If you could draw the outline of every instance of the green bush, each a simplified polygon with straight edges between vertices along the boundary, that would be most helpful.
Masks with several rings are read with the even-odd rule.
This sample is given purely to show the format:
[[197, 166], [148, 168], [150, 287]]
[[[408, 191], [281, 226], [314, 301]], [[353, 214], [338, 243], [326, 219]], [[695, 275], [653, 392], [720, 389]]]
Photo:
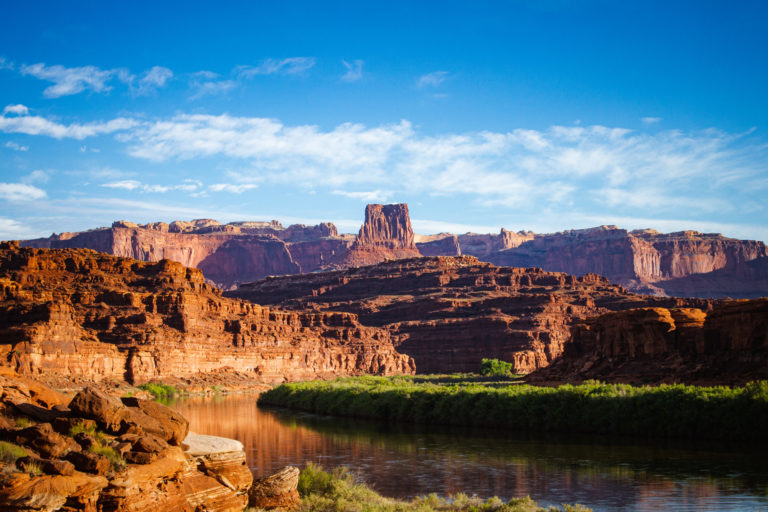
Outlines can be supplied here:
[[148, 392], [156, 399], [166, 399], [171, 398], [180, 394], [179, 390], [175, 386], [156, 382], [149, 382], [138, 386], [138, 388]]
[[301, 510], [305, 512], [355, 512], [359, 511], [376, 512], [543, 512], [587, 512], [591, 510], [578, 505], [564, 505], [562, 509], [557, 507], [541, 508], [529, 497], [513, 499], [507, 502], [495, 497], [484, 500], [477, 497], [471, 497], [461, 493], [447, 498], [441, 498], [434, 494], [416, 498], [410, 501], [393, 499], [382, 496], [362, 482], [344, 467], [336, 468], [330, 473], [325, 471], [319, 466], [310, 463], [299, 475], [299, 493], [302, 499]]
[[7, 464], [14, 464], [17, 459], [27, 456], [28, 452], [22, 447], [12, 443], [3, 441], [0, 441], [0, 462]]
[[417, 378], [365, 377], [283, 384], [261, 395], [258, 403], [327, 414], [432, 424], [447, 424], [501, 428], [520, 431], [584, 433], [761, 442], [768, 427], [768, 382], [751, 383], [743, 387], [703, 387], [683, 385], [636, 386], [600, 383], [546, 387], [518, 384], [499, 387], [473, 382], [442, 384]]
[[491, 359], [483, 358], [481, 361], [480, 374], [484, 376], [497, 376], [501, 377], [513, 375], [513, 364], [497, 359]]

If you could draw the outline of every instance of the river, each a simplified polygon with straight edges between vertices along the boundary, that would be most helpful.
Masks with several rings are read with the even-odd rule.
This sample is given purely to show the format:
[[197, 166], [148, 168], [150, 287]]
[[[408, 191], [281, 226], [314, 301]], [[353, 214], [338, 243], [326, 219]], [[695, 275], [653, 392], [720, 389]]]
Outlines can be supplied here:
[[471, 430], [399, 424], [395, 425], [345, 418], [334, 418], [279, 409], [258, 408], [253, 394], [184, 399], [171, 404], [190, 420], [190, 429], [196, 432], [238, 439], [244, 444], [249, 465], [257, 476], [269, 474], [287, 465], [302, 467], [310, 461], [328, 468], [345, 465], [384, 495], [404, 498], [433, 493], [444, 496], [461, 492], [485, 497], [496, 496], [508, 498], [528, 495], [542, 505], [579, 503], [600, 511], [727, 511], [768, 510], [768, 466], [765, 448], [727, 447], [712, 443], [656, 442], [576, 436], [530, 436], [491, 430]]

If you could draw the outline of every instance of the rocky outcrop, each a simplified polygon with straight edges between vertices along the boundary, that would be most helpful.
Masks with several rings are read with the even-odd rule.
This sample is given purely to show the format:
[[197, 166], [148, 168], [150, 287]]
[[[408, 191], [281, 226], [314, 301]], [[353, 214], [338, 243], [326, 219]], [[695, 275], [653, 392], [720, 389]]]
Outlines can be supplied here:
[[[157, 512], [205, 510], [219, 512], [241, 512], [247, 505], [252, 476], [245, 464], [245, 455], [239, 442], [210, 436], [186, 436], [188, 423], [180, 414], [159, 404], [134, 398], [120, 400], [96, 388], [87, 388], [76, 395], [65, 407], [61, 402], [49, 408], [40, 406], [41, 401], [35, 398], [44, 387], [36, 383], [30, 387], [30, 379], [16, 375], [6, 369], [0, 377], [0, 417], [6, 425], [0, 429], [4, 453], [0, 466], [0, 508], [4, 511], [144, 511]], [[18, 414], [23, 405], [44, 409], [54, 420], [23, 428], [12, 424], [22, 419], [25, 423], [38, 421], [42, 414], [32, 417]], [[41, 395], [51, 397], [56, 396], [55, 392], [46, 389]]]
[[750, 298], [768, 295], [768, 284], [763, 265], [748, 265], [752, 261], [768, 258], [768, 250], [763, 242], [728, 238], [721, 235], [685, 231], [663, 234], [651, 229], [630, 231], [613, 226], [605, 226], [547, 234], [501, 229], [498, 234], [464, 233], [421, 236], [412, 232], [407, 204], [381, 205], [366, 206], [365, 221], [358, 235], [340, 235], [332, 223], [322, 223], [315, 226], [293, 225], [285, 228], [278, 222], [238, 222], [225, 225], [211, 219], [140, 225], [125, 221], [115, 222], [112, 227], [77, 233], [63, 233], [44, 239], [23, 241], [25, 246], [53, 248], [88, 248], [115, 255], [150, 261], [170, 259], [202, 270], [207, 280], [226, 290], [271, 275], [285, 275], [374, 264], [385, 260], [426, 256], [447, 256], [470, 255], [501, 266], [534, 267], [576, 275], [599, 274], [638, 293], [673, 296]]
[[739, 384], [768, 377], [768, 299], [728, 301], [707, 312], [697, 309], [642, 308], [604, 314], [576, 324], [572, 329], [572, 340], [567, 344], [561, 359], [549, 367], [528, 376], [532, 381], [597, 379], [613, 381], [658, 382], [697, 382]]
[[415, 237], [411, 226], [408, 208], [407, 204], [394, 204], [388, 205], [370, 204], [366, 206], [365, 221], [349, 251], [332, 261], [328, 268], [344, 268], [358, 266], [371, 265], [389, 259], [398, 259], [421, 256], [415, 244]]
[[357, 315], [363, 323], [388, 330], [398, 350], [413, 357], [420, 373], [478, 371], [481, 358], [498, 358], [513, 363], [516, 371], [525, 373], [548, 365], [561, 354], [574, 322], [603, 312], [647, 306], [709, 308], [711, 303], [704, 300], [671, 299], [636, 295], [594, 274], [579, 277], [532, 268], [497, 267], [470, 256], [407, 259], [347, 270], [296, 276], [276, 277], [245, 285], [226, 295], [295, 310], [342, 311]]
[[115, 379], [136, 383], [170, 376], [181, 377], [228, 368], [254, 375], [266, 383], [368, 373], [388, 374], [414, 371], [410, 358], [396, 352], [386, 331], [361, 325], [354, 314], [281, 311], [222, 296], [219, 290], [206, 283], [201, 272], [171, 261], [141, 262], [80, 249], [58, 250], [22, 248], [10, 243], [0, 244], [0, 358], [22, 375], [79, 377], [90, 380]]
[[253, 484], [249, 493], [249, 505], [259, 509], [270, 510], [275, 509], [288, 511], [293, 510], [297, 510], [300, 506], [300, 499], [298, 491], [299, 469], [292, 466], [287, 466], [274, 474], [263, 478], [257, 479]]
[[[720, 270], [725, 275], [736, 276], [748, 262], [768, 255], [768, 250], [763, 242], [731, 239], [717, 234], [706, 234], [690, 231], [662, 234], [652, 230], [627, 231], [613, 226], [602, 226], [598, 228], [568, 231], [547, 235], [538, 235], [514, 247], [487, 254], [484, 258], [499, 265], [524, 266], [535, 266], [554, 271], [561, 271], [576, 275], [596, 273], [636, 291], [665, 295], [665, 281]], [[725, 295], [714, 282], [702, 293], [693, 293], [680, 283], [673, 290], [683, 296], [719, 297]], [[768, 282], [763, 282], [758, 286], [768, 294]], [[731, 289], [739, 296], [748, 291]]]

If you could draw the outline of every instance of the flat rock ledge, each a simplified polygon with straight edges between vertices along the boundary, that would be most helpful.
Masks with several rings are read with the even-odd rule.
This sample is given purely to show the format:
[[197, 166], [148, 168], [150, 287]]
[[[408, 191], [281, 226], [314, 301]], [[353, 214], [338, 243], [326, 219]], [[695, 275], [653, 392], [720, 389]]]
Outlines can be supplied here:
[[244, 452], [244, 445], [239, 441], [232, 439], [209, 435], [205, 435], [189, 432], [182, 444], [189, 447], [184, 452], [189, 456], [194, 457], [198, 457], [235, 452]]

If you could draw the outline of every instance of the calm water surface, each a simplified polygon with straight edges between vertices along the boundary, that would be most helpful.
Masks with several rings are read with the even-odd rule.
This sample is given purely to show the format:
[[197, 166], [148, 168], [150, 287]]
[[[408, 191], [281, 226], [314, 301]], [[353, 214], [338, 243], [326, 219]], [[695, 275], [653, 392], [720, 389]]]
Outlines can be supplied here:
[[345, 418], [341, 419], [277, 409], [257, 408], [255, 395], [187, 399], [172, 404], [190, 420], [190, 428], [195, 432], [239, 439], [245, 446], [249, 464], [257, 475], [267, 475], [287, 465], [302, 467], [310, 461], [328, 468], [347, 466], [384, 495], [395, 497], [412, 497], [433, 492], [443, 495], [465, 492], [483, 497], [498, 496], [508, 498], [528, 495], [543, 505], [578, 502], [599, 511], [731, 511], [768, 510], [768, 450], [764, 447], [725, 447], [714, 443], [684, 444], [678, 442], [656, 443], [623, 439], [535, 436], [523, 436], [498, 431], [451, 429], [399, 424], [392, 425]]

